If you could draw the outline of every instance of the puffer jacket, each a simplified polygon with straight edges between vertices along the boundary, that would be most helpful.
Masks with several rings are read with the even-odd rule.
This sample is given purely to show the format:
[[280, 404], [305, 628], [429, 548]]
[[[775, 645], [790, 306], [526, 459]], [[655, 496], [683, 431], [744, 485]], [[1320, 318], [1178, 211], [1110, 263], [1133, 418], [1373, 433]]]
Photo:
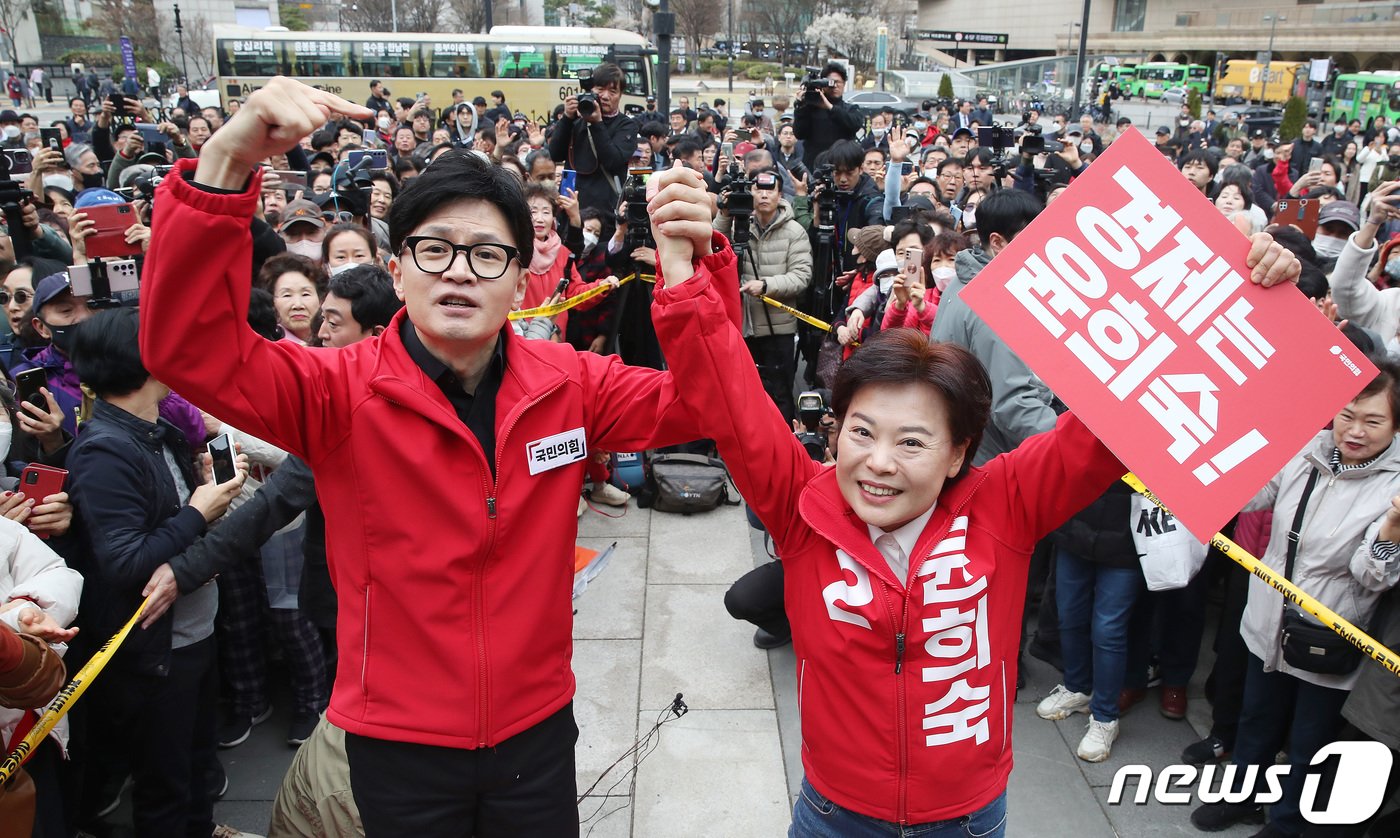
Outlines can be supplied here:
[[[1291, 581], [1342, 617], [1363, 628], [1370, 622], [1382, 594], [1400, 581], [1400, 559], [1384, 565], [1373, 558], [1372, 547], [1392, 497], [1400, 493], [1400, 445], [1394, 444], [1371, 464], [1333, 475], [1328, 462], [1335, 447], [1331, 430], [1323, 430], [1248, 503], [1244, 510], [1274, 509], [1269, 546], [1260, 560], [1281, 575], [1285, 567], [1288, 536], [1309, 474], [1316, 470], [1320, 475], [1307, 505]], [[1279, 592], [1253, 576], [1240, 631], [1250, 651], [1264, 662], [1265, 671], [1283, 671], [1311, 684], [1336, 689], [1352, 689], [1360, 668], [1346, 675], [1323, 675], [1293, 668], [1283, 660], [1280, 644], [1283, 601]]]
[[[756, 214], [751, 223], [751, 237], [747, 254], [741, 260], [740, 284], [756, 279], [767, 281], [767, 296], [789, 305], [796, 305], [797, 299], [811, 281], [813, 265], [810, 241], [805, 230], [795, 221], [791, 205], [784, 199], [779, 205], [772, 221], [766, 228], [760, 226]], [[796, 320], [792, 315], [772, 307], [752, 295], [744, 295], [743, 336], [758, 337], [796, 333]], [[728, 214], [722, 213], [715, 220], [715, 228], [727, 237], [731, 234], [732, 220]]]

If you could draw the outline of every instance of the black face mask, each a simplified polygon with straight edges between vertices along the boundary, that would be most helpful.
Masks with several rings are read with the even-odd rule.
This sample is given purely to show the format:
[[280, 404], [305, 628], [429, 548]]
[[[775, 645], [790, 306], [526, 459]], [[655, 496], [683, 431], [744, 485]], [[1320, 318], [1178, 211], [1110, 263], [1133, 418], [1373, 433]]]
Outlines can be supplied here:
[[70, 357], [70, 353], [74, 334], [74, 326], [56, 326], [45, 324], [50, 332], [52, 345], [62, 354], [66, 357]]
[[84, 188], [99, 188], [104, 187], [106, 182], [104, 177], [100, 172], [93, 174], [82, 174], [82, 182]]

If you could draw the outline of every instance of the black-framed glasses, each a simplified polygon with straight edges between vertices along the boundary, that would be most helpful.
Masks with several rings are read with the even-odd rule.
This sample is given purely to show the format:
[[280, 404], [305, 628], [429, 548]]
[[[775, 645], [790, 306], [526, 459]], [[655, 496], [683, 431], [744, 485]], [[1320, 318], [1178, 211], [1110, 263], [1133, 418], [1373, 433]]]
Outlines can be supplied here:
[[468, 265], [474, 275], [481, 280], [492, 280], [500, 278], [506, 271], [512, 261], [519, 257], [519, 249], [508, 245], [490, 242], [460, 245], [438, 237], [412, 236], [405, 239], [404, 246], [411, 254], [415, 264], [422, 272], [439, 274], [446, 272], [456, 260], [458, 253], [465, 253]]
[[0, 306], [7, 306], [13, 299], [16, 304], [22, 306], [27, 305], [34, 297], [34, 292], [24, 289], [18, 289], [12, 293], [6, 290], [0, 289]]

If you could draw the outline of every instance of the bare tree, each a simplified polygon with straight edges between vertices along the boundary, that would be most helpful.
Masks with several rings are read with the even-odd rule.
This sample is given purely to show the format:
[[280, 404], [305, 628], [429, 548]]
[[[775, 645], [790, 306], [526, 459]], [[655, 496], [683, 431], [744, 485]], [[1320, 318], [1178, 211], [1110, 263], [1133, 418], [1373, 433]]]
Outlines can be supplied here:
[[[372, 32], [393, 32], [394, 12], [392, 0], [356, 0], [354, 5], [341, 8], [341, 27], [347, 31]], [[398, 32], [431, 32], [439, 30], [447, 0], [400, 0], [397, 4], [397, 15]]]
[[677, 34], [685, 38], [691, 55], [698, 55], [701, 43], [718, 32], [724, 20], [724, 5], [714, 0], [671, 0], [670, 9], [676, 16]]
[[0, 26], [4, 26], [3, 41], [7, 55], [14, 64], [18, 66], [18, 57], [14, 33], [31, 11], [31, 0], [0, 0]]
[[818, 3], [814, 0], [750, 0], [745, 4], [746, 15], [752, 20], [759, 35], [776, 39], [782, 51], [782, 59], [785, 63], [787, 46], [801, 42], [803, 38], [802, 21], [814, 19]]
[[110, 42], [116, 43], [121, 36], [129, 37], [137, 54], [151, 56], [160, 54], [160, 36], [155, 9], [151, 0], [93, 0], [93, 14], [90, 24]]
[[207, 17], [197, 12], [182, 14], [183, 36], [183, 54], [181, 50], [181, 37], [174, 31], [174, 16], [160, 15], [161, 55], [170, 65], [190, 74], [189, 82], [197, 82], [214, 74], [214, 49], [212, 28]]

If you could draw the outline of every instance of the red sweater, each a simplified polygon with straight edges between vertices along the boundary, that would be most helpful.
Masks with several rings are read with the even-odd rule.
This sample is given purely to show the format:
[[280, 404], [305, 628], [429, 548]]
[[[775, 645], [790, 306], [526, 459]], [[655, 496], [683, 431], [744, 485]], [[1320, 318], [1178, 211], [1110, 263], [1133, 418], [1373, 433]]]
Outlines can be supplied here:
[[[390, 740], [460, 748], [491, 747], [547, 718], [572, 699], [575, 685], [571, 667], [571, 600], [577, 500], [587, 457], [531, 475], [531, 444], [577, 429], [593, 449], [632, 451], [694, 439], [701, 434], [670, 373], [624, 366], [620, 361], [550, 342], [520, 340], [506, 327], [506, 370], [496, 398], [496, 451], [484, 451], [439, 389], [410, 358], [401, 341], [402, 310], [381, 335], [342, 349], [313, 349], [262, 339], [246, 325], [252, 246], [248, 222], [261, 189], [256, 174], [242, 195], [200, 192], [181, 177], [195, 168], [190, 159], [161, 184], [142, 292], [141, 356], [152, 374], [226, 422], [302, 457], [313, 467], [326, 522], [328, 560], [339, 603], [337, 639], [340, 660], [328, 715], [334, 723], [353, 733]], [[731, 250], [699, 260], [697, 272], [733, 289], [736, 313], [738, 278]]]
[[718, 445], [738, 487], [772, 535], [785, 568], [785, 603], [794, 633], [805, 774], [816, 789], [840, 805], [867, 816], [908, 824], [955, 818], [981, 808], [1005, 790], [1012, 765], [1011, 729], [1018, 647], [1030, 552], [1038, 540], [1094, 499], [1126, 469], [1072, 414], [1063, 416], [1056, 427], [946, 485], [911, 557], [909, 579], [897, 580], [837, 487], [835, 470], [813, 463], [767, 397], [739, 332], [723, 316], [722, 303], [709, 277], [699, 274], [686, 283], [656, 292], [655, 326], [672, 372], [687, 385], [680, 394]]

